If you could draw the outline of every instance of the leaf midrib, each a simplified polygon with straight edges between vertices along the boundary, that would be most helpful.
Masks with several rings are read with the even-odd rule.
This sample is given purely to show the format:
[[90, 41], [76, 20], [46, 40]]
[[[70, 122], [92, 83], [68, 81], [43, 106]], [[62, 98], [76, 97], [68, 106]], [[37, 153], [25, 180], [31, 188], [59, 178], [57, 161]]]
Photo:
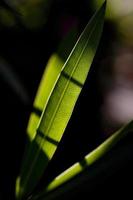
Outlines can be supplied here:
[[[54, 121], [56, 114], [60, 105], [62, 101], [66, 91], [69, 86], [71, 78], [73, 75], [80, 61], [81, 57], [83, 54], [85, 50], [90, 38], [91, 38], [92, 34], [95, 29], [97, 24], [98, 24], [98, 21], [97, 21], [92, 29], [86, 42], [83, 49], [82, 50], [73, 70], [72, 71], [70, 76], [68, 80], [67, 81], [66, 85], [62, 94], [60, 100], [59, 100], [55, 110], [53, 116], [50, 121], [48, 128], [47, 127], [46, 132], [50, 132], [49, 131], [50, 129], [53, 121]], [[26, 179], [25, 183], [23, 187], [23, 192], [28, 182], [30, 175], [31, 177], [33, 167], [34, 167], [38, 157], [40, 151], [45, 142], [46, 141], [42, 140], [39, 147], [36, 155], [33, 161], [30, 169]], [[70, 55], [67, 60], [68, 60], [69, 60], [70, 57], [74, 51], [76, 47], [76, 44], [75, 47], [72, 51]], [[67, 61], [66, 61], [65, 65], [63, 69], [60, 71], [62, 72], [65, 67], [67, 63]], [[60, 74], [56, 82], [57, 84], [57, 82], [61, 76], [61, 73]], [[46, 133], [48, 134], [43, 136], [45, 137], [43, 139], [48, 135], [50, 134]], [[79, 40], [81, 38], [80, 36]], [[54, 89], [53, 90], [54, 92]]]

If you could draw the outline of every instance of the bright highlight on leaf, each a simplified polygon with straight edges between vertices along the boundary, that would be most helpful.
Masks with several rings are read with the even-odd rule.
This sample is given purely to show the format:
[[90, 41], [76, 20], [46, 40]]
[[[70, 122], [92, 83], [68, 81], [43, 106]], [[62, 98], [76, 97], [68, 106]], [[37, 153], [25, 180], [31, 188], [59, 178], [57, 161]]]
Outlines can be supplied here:
[[[45, 70], [40, 83], [35, 99], [33, 106], [33, 110], [30, 117], [27, 129], [28, 138], [30, 141], [31, 142], [34, 138], [36, 134], [36, 129], [40, 119], [43, 109], [45, 109], [48, 99], [53, 88], [56, 80], [60, 73], [64, 63], [68, 56], [73, 46], [76, 41], [77, 32], [75, 28], [73, 30], [68, 33], [59, 46], [59, 47], [56, 54], [55, 52], [50, 58], [48, 62]], [[65, 48], [65, 52], [64, 50]]]
[[[53, 189], [55, 191], [60, 187], [58, 186], [62, 186], [61, 188], [61, 192], [65, 191], [66, 190], [67, 192], [67, 186], [64, 184], [67, 183], [69, 181], [73, 180], [73, 182], [78, 182], [76, 181], [78, 180], [73, 178], [75, 177], [83, 174], [81, 174], [87, 167], [89, 171], [89, 168], [90, 166], [94, 164], [94, 163], [105, 155], [106, 155], [108, 151], [109, 151], [124, 137], [133, 130], [133, 121], [131, 121], [131, 122], [121, 128], [111, 136], [107, 139], [100, 145], [94, 150], [86, 156], [85, 157], [81, 162], [75, 164], [69, 168], [61, 174], [54, 179], [46, 188], [43, 189], [45, 190], [38, 195], [30, 199], [33, 200], [40, 200], [47, 199], [45, 200], [52, 199], [53, 199], [54, 193], [52, 193]], [[72, 188], [74, 184], [69, 182], [69, 186]], [[52, 195], [47, 195], [47, 194], [51, 194]], [[84, 165], [81, 163], [85, 163]], [[105, 165], [106, 167], [106, 162]], [[59, 191], [58, 192], [59, 194]]]
[[24, 159], [19, 181], [17, 183], [17, 194], [16, 194], [19, 199], [26, 196], [31, 193], [38, 182], [48, 164], [49, 161], [52, 157], [63, 134], [72, 113], [78, 97], [80, 93], [85, 81], [97, 49], [102, 32], [105, 12], [105, 2], [100, 9], [96, 13], [91, 20], [82, 33], [73, 49], [63, 67], [54, 84], [54, 86], [50, 94], [45, 106], [37, 129], [37, 133], [32, 141], [26, 158]]
[[[104, 142], [93, 151], [87, 155], [84, 159], [85, 163], [86, 163], [85, 168], [91, 165], [106, 154], [115, 144], [127, 134], [131, 131], [133, 130], [133, 121], [130, 122], [130, 123], [120, 129], [115, 133], [111, 136]], [[67, 181], [71, 179], [78, 174], [84, 170], [83, 166], [79, 163], [77, 163], [70, 168], [57, 177], [54, 181], [53, 180], [46, 189], [46, 191], [49, 191], [53, 189]], [[81, 162], [82, 164], [82, 161]]]

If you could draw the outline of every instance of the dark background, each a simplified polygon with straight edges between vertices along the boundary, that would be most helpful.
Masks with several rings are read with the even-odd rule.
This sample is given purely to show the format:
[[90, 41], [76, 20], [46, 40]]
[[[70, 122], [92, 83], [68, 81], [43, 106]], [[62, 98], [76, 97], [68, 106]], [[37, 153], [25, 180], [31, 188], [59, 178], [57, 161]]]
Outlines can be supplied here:
[[[82, 0], [82, 7], [80, 1], [57, 0], [53, 1], [47, 11], [46, 20], [43, 24], [43, 17], [42, 24], [39, 22], [30, 26], [32, 21], [28, 23], [21, 18], [21, 13], [18, 12], [17, 7], [13, 7], [8, 2], [3, 0], [0, 4], [0, 8], [4, 8], [6, 12], [10, 12], [14, 18], [14, 24], [7, 23], [0, 15], [0, 89], [1, 93], [0, 98], [0, 125], [1, 129], [0, 138], [0, 199], [5, 200], [10, 200], [14, 199], [15, 180], [19, 172], [23, 153], [26, 141], [26, 128], [28, 121], [36, 91], [45, 67], [50, 55], [54, 52], [65, 35], [64, 30], [67, 32], [72, 26], [65, 27], [66, 23], [76, 20], [76, 24], [79, 34], [92, 15], [93, 11], [90, 3], [86, 0]], [[103, 102], [103, 95], [99, 82], [99, 73], [102, 62], [111, 52], [111, 44], [112, 40], [117, 40], [117, 36], [114, 24], [106, 19], [102, 39], [96, 57], [85, 85], [76, 105], [73, 115], [69, 123], [55, 156], [49, 166], [42, 179], [38, 188], [42, 186], [44, 181], [51, 179], [74, 163], [78, 161], [85, 155], [93, 149], [105, 139], [107, 135], [103, 133], [104, 129], [101, 123], [101, 116], [100, 109]], [[93, 180], [92, 185], [88, 182], [84, 182], [76, 191], [70, 192], [60, 199], [70, 199], [75, 198], [80, 195], [84, 195], [83, 199], [89, 199], [89, 195], [93, 195], [98, 194], [100, 198], [112, 195], [112, 197], [117, 194], [131, 194], [130, 183], [132, 172], [132, 155], [127, 153], [128, 160], [125, 156], [117, 165], [111, 165], [110, 169], [97, 177]], [[126, 146], [132, 141], [132, 137], [125, 142]], [[132, 152], [132, 146], [130, 143], [130, 152]], [[41, 10], [46, 9], [42, 5]], [[14, 87], [15, 83], [18, 87]], [[111, 166], [114, 166], [113, 171]], [[106, 173], [109, 174], [106, 178]], [[16, 82], [14, 83], [14, 78]]]

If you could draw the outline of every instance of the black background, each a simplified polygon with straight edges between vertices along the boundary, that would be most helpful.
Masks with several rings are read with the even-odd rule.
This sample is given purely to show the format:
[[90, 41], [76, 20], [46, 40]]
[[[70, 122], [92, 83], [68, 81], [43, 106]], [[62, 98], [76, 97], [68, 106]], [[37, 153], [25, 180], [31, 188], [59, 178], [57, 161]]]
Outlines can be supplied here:
[[[26, 139], [26, 128], [31, 110], [34, 97], [46, 63], [50, 55], [57, 47], [61, 39], [59, 36], [60, 26], [59, 22], [62, 16], [65, 13], [78, 17], [80, 22], [79, 31], [80, 32], [89, 19], [92, 13], [88, 8], [88, 4], [86, 0], [82, 1], [82, 5], [76, 1], [62, 1], [54, 1], [50, 11], [48, 20], [45, 26], [39, 30], [30, 30], [18, 23], [16, 27], [11, 28], [1, 27], [0, 32], [0, 57], [3, 57], [11, 66], [12, 70], [16, 73], [26, 89], [28, 93], [30, 100], [28, 104], [24, 103], [18, 95], [13, 91], [7, 81], [3, 77], [1, 73], [0, 78], [0, 148], [0, 199], [5, 200], [14, 200], [14, 196], [15, 180], [19, 172]], [[85, 85], [76, 105], [73, 115], [68, 125], [62, 140], [56, 153], [38, 187], [41, 187], [44, 179], [49, 180], [80, 159], [104, 140], [103, 131], [100, 124], [100, 114], [99, 110], [102, 103], [102, 97], [99, 90], [98, 75], [100, 66], [100, 62], [107, 53], [107, 49], [111, 40], [114, 35], [110, 25], [107, 21], [104, 28], [104, 32], [101, 43], [90, 73]], [[82, 199], [89, 199], [89, 195], [99, 196], [108, 198], [108, 196], [123, 195], [131, 194], [130, 183], [132, 172], [132, 163], [128, 161], [121, 162], [123, 166], [119, 167], [115, 167], [114, 172], [105, 172], [111, 174], [107, 179], [105, 174], [103, 174], [103, 180], [101, 176], [95, 179], [95, 181], [90, 188], [90, 183], [86, 182], [80, 186], [76, 192], [71, 192], [66, 195], [61, 197], [61, 199], [70, 199], [75, 198], [80, 195], [83, 195]]]

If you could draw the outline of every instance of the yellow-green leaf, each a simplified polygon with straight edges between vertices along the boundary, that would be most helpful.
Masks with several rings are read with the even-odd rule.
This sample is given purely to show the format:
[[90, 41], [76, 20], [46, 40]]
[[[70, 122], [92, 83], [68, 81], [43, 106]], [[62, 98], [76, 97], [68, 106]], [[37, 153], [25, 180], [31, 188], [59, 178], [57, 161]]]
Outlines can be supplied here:
[[[68, 185], [65, 185], [65, 183], [69, 182], [69, 188], [75, 187], [74, 186], [80, 182], [76, 180], [78, 179], [74, 179], [78, 174], [79, 180], [82, 180], [82, 178], [81, 178], [87, 167], [88, 173], [90, 170], [90, 177], [92, 177], [92, 175], [89, 167], [91, 166], [107, 154], [107, 152], [111, 151], [112, 148], [117, 145], [118, 142], [128, 134], [133, 131], [133, 121], [132, 121], [130, 122], [121, 128], [113, 134], [100, 145], [90, 153], [86, 156], [85, 155], [84, 159], [79, 162], [78, 162], [69, 168], [61, 174], [58, 176], [50, 183], [48, 185], [44, 190], [37, 195], [31, 198], [31, 200], [44, 200], [42, 199], [50, 200], [55, 199], [52, 197], [55, 197], [55, 191], [58, 196], [59, 195], [62, 195], [60, 194], [68, 190]], [[98, 165], [93, 168], [99, 167], [99, 165]], [[106, 162], [105, 163], [105, 167], [106, 165], [108, 166]], [[71, 182], [69, 181], [73, 181], [73, 183]], [[59, 191], [56, 192], [56, 189], [57, 190]], [[94, 173], [93, 176], [95, 175]], [[59, 187], [62, 186], [61, 188]]]
[[[75, 42], [76, 42], [77, 34], [76, 28], [73, 28], [65, 37], [59, 46], [56, 53], [53, 54], [50, 58], [46, 66], [46, 69], [45, 69], [39, 86], [37, 92], [33, 105], [33, 110], [30, 116], [28, 125], [27, 129], [28, 139], [30, 143], [34, 138], [36, 134], [36, 129], [39, 122], [40, 117], [44, 108], [45, 108], [50, 94], [54, 86], [55, 82], [57, 78], [60, 73], [65, 61], [67, 58]], [[64, 50], [65, 48], [65, 52]]]
[[82, 88], [85, 81], [97, 49], [101, 35], [103, 27], [105, 11], [105, 2], [101, 7], [95, 14], [82, 33], [69, 56], [64, 65], [57, 79], [51, 92], [41, 117], [40, 122], [37, 129], [37, 133], [32, 143], [26, 158], [24, 161], [22, 170], [20, 176], [17, 181], [17, 185], [16, 187], [17, 193], [17, 197], [20, 198], [23, 196], [26, 196], [31, 193], [38, 182], [54, 153], [70, 118], [77, 100]]

